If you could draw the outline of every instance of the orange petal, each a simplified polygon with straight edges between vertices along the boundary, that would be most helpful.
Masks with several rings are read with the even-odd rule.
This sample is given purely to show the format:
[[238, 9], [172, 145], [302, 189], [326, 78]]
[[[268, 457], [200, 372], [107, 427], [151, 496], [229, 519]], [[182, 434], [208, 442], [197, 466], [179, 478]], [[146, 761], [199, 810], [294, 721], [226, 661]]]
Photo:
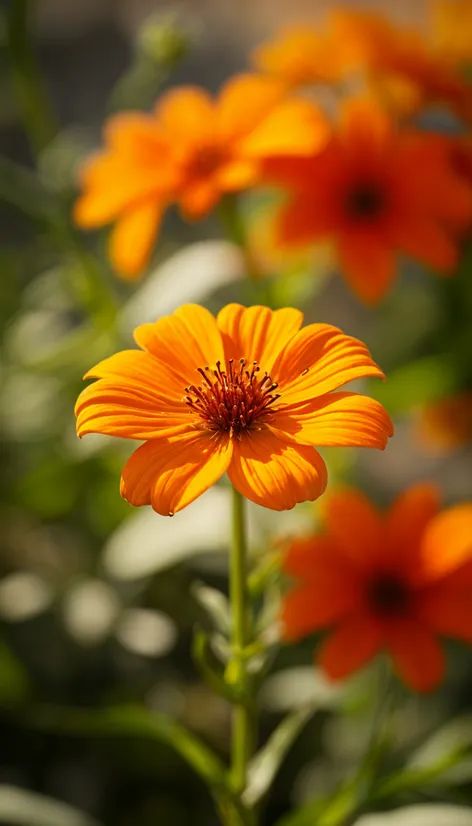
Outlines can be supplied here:
[[[316, 199], [303, 193], [289, 202], [286, 206], [281, 209], [277, 217], [275, 232], [280, 244], [290, 246], [296, 246], [332, 237], [338, 226], [338, 216], [330, 203], [326, 203], [323, 198]], [[267, 164], [267, 180], [270, 181], [279, 178], [284, 174], [283, 160], [277, 162], [272, 166]], [[291, 175], [296, 175], [303, 172], [302, 166], [298, 170], [292, 166], [292, 171], [286, 166], [287, 179]]]
[[391, 622], [383, 631], [385, 644], [393, 659], [396, 670], [403, 681], [411, 688], [416, 691], [425, 692], [433, 690], [438, 686], [444, 674], [445, 669], [444, 654], [439, 644], [431, 632], [415, 620], [401, 619]]
[[345, 620], [337, 629], [332, 632], [318, 650], [316, 657], [319, 665], [331, 679], [336, 680], [346, 678], [366, 665], [378, 652], [381, 646], [381, 633], [379, 627], [368, 617], [360, 615], [351, 617]]
[[238, 149], [243, 155], [260, 159], [287, 155], [312, 155], [320, 151], [327, 144], [331, 130], [328, 122], [319, 108], [307, 100], [301, 99], [294, 99], [285, 101], [272, 110], [260, 124], [238, 144]]
[[305, 585], [295, 588], [285, 596], [282, 609], [282, 619], [284, 627], [284, 635], [287, 640], [295, 640], [317, 631], [343, 619], [350, 613], [359, 608], [362, 603], [362, 593], [358, 582], [339, 572], [318, 570], [318, 578]]
[[396, 275], [396, 262], [393, 248], [385, 241], [373, 232], [369, 233], [350, 232], [344, 234], [338, 238], [338, 254], [341, 272], [355, 293], [368, 304], [377, 304], [390, 288]]
[[263, 371], [270, 373], [279, 352], [291, 339], [298, 331], [303, 321], [303, 315], [299, 310], [288, 308], [273, 311], [266, 307], [254, 306], [247, 308], [237, 304], [228, 304], [220, 311], [217, 317], [218, 327], [222, 335], [227, 359], [233, 358], [236, 362], [241, 358], [245, 358], [248, 363], [257, 361]]
[[403, 227], [397, 220], [394, 224], [392, 231], [392, 240], [399, 249], [436, 270], [447, 273], [453, 270], [457, 264], [459, 253], [458, 247], [439, 223], [433, 223], [433, 219], [426, 219], [406, 216]]
[[148, 442], [140, 447], [130, 458], [124, 467], [121, 482], [121, 494], [132, 504], [138, 505], [151, 503], [154, 510], [162, 515], [172, 515], [187, 506], [217, 481], [226, 470], [231, 459], [232, 449], [232, 440], [216, 440], [206, 433], [194, 432], [166, 440], [162, 439]]
[[347, 574], [348, 578], [355, 576], [358, 571], [339, 551], [333, 539], [325, 534], [316, 534], [311, 536], [294, 539], [290, 544], [283, 559], [283, 570], [287, 575], [298, 578], [303, 582], [309, 583], [318, 581], [320, 574], [328, 570], [332, 573], [336, 573], [339, 578]]
[[233, 192], [251, 187], [258, 182], [259, 176], [259, 166], [257, 161], [242, 159], [237, 159], [228, 162], [219, 169], [215, 174], [215, 178], [220, 191]]
[[360, 490], [346, 488], [330, 493], [324, 500], [322, 504], [322, 511], [323, 519], [328, 536], [333, 541], [348, 560], [362, 570], [369, 571], [378, 567], [378, 561], [382, 558], [385, 541], [385, 529], [381, 515], [372, 502]]
[[460, 639], [472, 645], [472, 591], [471, 587], [466, 591], [461, 591], [460, 586], [452, 587], [448, 582], [442, 583], [425, 590], [418, 595], [417, 612], [422, 621], [434, 632], [445, 636]]
[[205, 215], [213, 209], [220, 199], [221, 193], [218, 186], [217, 179], [212, 177], [204, 178], [190, 182], [186, 187], [179, 199], [180, 211], [184, 220], [192, 221], [201, 219]]
[[153, 247], [158, 233], [164, 209], [161, 203], [147, 202], [131, 209], [120, 217], [111, 233], [109, 241], [109, 253], [111, 262], [119, 274], [132, 281], [139, 276], [148, 263], [151, 256]]
[[366, 346], [360, 341], [344, 334], [335, 327], [323, 324], [311, 324], [299, 331], [282, 349], [271, 370], [272, 378], [278, 382], [284, 405], [294, 404], [321, 396], [355, 379], [370, 376], [384, 378], [384, 374], [372, 359]]
[[154, 323], [144, 324], [136, 329], [134, 335], [137, 344], [165, 364], [181, 387], [184, 396], [185, 387], [196, 382], [199, 386], [203, 379], [197, 371], [197, 368], [214, 367], [218, 361], [224, 362], [224, 352], [222, 339], [214, 317], [207, 309], [195, 304], [183, 305], [171, 315], [162, 317]]
[[176, 148], [197, 145], [214, 137], [215, 127], [215, 105], [209, 94], [202, 88], [195, 86], [182, 86], [164, 93], [160, 98], [156, 109], [160, 124], [170, 140], [174, 142]]
[[284, 85], [273, 79], [254, 74], [247, 73], [238, 75], [230, 79], [222, 88], [219, 95], [217, 121], [218, 119], [218, 131], [223, 143], [233, 142], [251, 133], [255, 127], [265, 119], [279, 102], [283, 100], [286, 94]]
[[393, 426], [387, 413], [380, 403], [368, 397], [348, 391], [328, 394], [286, 410], [283, 408], [274, 412], [274, 421], [271, 427], [291, 438], [298, 444], [307, 444], [319, 446], [345, 446], [364, 447], [385, 449], [389, 437], [393, 435]]
[[452, 573], [462, 566], [472, 561], [472, 503], [465, 503], [450, 508], [442, 512], [429, 522], [424, 534], [421, 549], [422, 577], [432, 579], [439, 578]]
[[267, 430], [262, 430], [254, 433], [249, 433], [239, 441], [235, 441], [232, 461], [228, 471], [228, 475], [233, 485], [243, 496], [259, 505], [278, 511], [290, 509], [300, 502], [316, 500], [324, 491], [327, 483], [327, 474], [325, 464], [314, 448], [296, 445], [290, 445], [283, 442]]
[[104, 138], [107, 145], [116, 153], [133, 157], [139, 156], [145, 158], [154, 160], [162, 152], [166, 145], [165, 139], [162, 130], [154, 116], [138, 111], [128, 111], [118, 113], [107, 120], [104, 130]]
[[388, 510], [386, 516], [386, 529], [391, 559], [408, 574], [414, 577], [418, 575], [420, 545], [424, 533], [428, 524], [439, 511], [440, 503], [440, 495], [438, 487], [432, 483], [420, 483], [410, 487], [396, 498]]

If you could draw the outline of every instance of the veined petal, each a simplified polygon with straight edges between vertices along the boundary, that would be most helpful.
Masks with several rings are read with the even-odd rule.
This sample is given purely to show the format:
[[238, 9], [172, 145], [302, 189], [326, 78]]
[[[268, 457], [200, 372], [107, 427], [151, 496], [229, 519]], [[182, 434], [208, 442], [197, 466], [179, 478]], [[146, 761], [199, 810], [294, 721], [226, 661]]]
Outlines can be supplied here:
[[378, 652], [381, 646], [381, 633], [379, 627], [369, 616], [355, 615], [344, 620], [327, 638], [318, 650], [317, 655], [318, 663], [328, 676], [334, 680], [346, 678], [367, 664]]
[[153, 400], [158, 399], [163, 400], [168, 404], [174, 404], [180, 408], [182, 399], [181, 384], [172, 384], [172, 375], [166, 370], [164, 365], [158, 362], [150, 353], [137, 349], [118, 352], [103, 360], [87, 371], [83, 378], [87, 379], [92, 378], [104, 379], [114, 383], [117, 388], [134, 387], [142, 394], [148, 394]]
[[322, 504], [322, 512], [323, 520], [327, 534], [350, 564], [356, 566], [357, 570], [368, 572], [378, 567], [378, 561], [382, 558], [385, 530], [381, 514], [366, 495], [355, 489], [345, 488], [333, 492], [326, 496]]
[[111, 263], [122, 276], [128, 279], [133, 280], [138, 277], [149, 261], [159, 229], [165, 206], [161, 203], [147, 202], [136, 206], [120, 216], [110, 236], [109, 247], [109, 252]]
[[417, 597], [417, 613], [420, 618], [434, 633], [462, 640], [472, 645], [472, 585], [461, 591], [457, 584], [453, 587], [446, 581], [422, 590]]
[[286, 595], [283, 602], [282, 617], [285, 638], [289, 640], [296, 640], [330, 625], [338, 622], [362, 605], [362, 595], [359, 583], [347, 576], [330, 570], [318, 572], [318, 579], [295, 588]]
[[142, 325], [135, 330], [134, 336], [138, 345], [154, 356], [167, 367], [172, 374], [175, 382], [179, 382], [182, 389], [182, 397], [188, 384], [201, 384], [202, 378], [197, 371], [197, 368], [214, 367], [218, 361], [224, 362], [224, 352], [222, 339], [215, 320], [211, 313], [200, 305], [190, 304], [182, 306], [171, 315], [160, 318], [156, 322]]
[[253, 434], [249, 433], [239, 441], [235, 441], [233, 457], [228, 470], [228, 475], [233, 485], [243, 496], [259, 505], [278, 511], [290, 509], [299, 502], [316, 500], [324, 491], [327, 483], [327, 472], [324, 462], [314, 448], [284, 443], [268, 430], [262, 430]]
[[433, 580], [453, 573], [462, 566], [472, 561], [472, 503], [465, 503], [450, 508], [440, 513], [429, 522], [424, 533], [421, 548], [421, 557], [422, 577]]
[[393, 433], [393, 426], [389, 416], [380, 403], [368, 397], [353, 392], [335, 392], [287, 409], [274, 410], [274, 421], [270, 428], [299, 444], [307, 444], [319, 446], [348, 446], [384, 449]]
[[138, 505], [150, 503], [155, 511], [163, 515], [172, 515], [187, 506], [218, 480], [226, 470], [231, 459], [232, 449], [232, 440], [212, 438], [208, 433], [195, 431], [175, 438], [150, 441], [140, 447], [129, 459], [123, 470], [121, 485], [121, 493], [131, 504]]
[[240, 358], [245, 358], [247, 362], [257, 361], [263, 371], [271, 373], [273, 365], [280, 351], [293, 337], [298, 331], [303, 321], [303, 314], [298, 310], [291, 308], [286, 308], [274, 311], [262, 306], [254, 306], [247, 308], [237, 304], [229, 304], [222, 309], [217, 317], [217, 324], [223, 338], [226, 358], [233, 358], [237, 363]]
[[445, 670], [444, 654], [440, 645], [429, 629], [422, 625], [417, 621], [404, 618], [392, 621], [383, 630], [385, 644], [394, 662], [395, 667], [399, 675], [406, 684], [416, 691], [425, 692], [433, 690], [440, 682]]
[[243, 156], [262, 159], [286, 155], [303, 155], [310, 156], [322, 150], [329, 140], [331, 129], [327, 120], [320, 109], [310, 101], [301, 98], [285, 100], [273, 109], [256, 128], [239, 142], [238, 150]]
[[284, 405], [289, 405], [319, 397], [355, 379], [370, 376], [384, 378], [384, 374], [372, 359], [367, 347], [360, 341], [344, 334], [335, 327], [323, 324], [311, 324], [299, 331], [282, 349], [271, 370], [271, 377], [278, 382]]

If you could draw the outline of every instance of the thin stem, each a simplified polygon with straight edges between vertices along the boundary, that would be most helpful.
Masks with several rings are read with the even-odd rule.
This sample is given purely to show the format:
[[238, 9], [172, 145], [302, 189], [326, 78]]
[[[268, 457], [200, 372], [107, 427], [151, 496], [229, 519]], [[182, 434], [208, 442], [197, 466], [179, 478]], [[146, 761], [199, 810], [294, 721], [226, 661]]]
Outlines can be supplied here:
[[[232, 668], [229, 676], [232, 682], [244, 690], [246, 686], [246, 666], [244, 656], [244, 651], [249, 641], [249, 614], [247, 578], [247, 551], [244, 506], [244, 498], [233, 487], [232, 510], [232, 543], [230, 567], [230, 596], [232, 612]], [[246, 702], [235, 703], [233, 715], [232, 750], [232, 778], [235, 791], [241, 794], [246, 786], [248, 761], [251, 755], [253, 738], [251, 713]]]
[[35, 155], [39, 154], [58, 132], [58, 124], [38, 72], [35, 58], [29, 34], [29, 22], [32, 5], [31, 0], [11, 0], [10, 9], [7, 20], [12, 79], [15, 90], [21, 118]]

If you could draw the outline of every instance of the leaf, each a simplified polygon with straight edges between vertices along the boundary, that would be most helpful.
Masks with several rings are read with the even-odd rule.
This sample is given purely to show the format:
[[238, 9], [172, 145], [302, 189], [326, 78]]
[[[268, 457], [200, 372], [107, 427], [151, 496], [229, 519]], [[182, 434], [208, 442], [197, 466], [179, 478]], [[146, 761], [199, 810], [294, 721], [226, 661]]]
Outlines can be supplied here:
[[36, 715], [32, 723], [41, 729], [65, 732], [72, 735], [85, 736], [93, 735], [127, 737], [141, 737], [167, 744], [179, 754], [194, 770], [213, 792], [217, 799], [224, 798], [228, 804], [237, 805], [230, 788], [226, 767], [214, 753], [194, 735], [182, 726], [166, 716], [153, 713], [142, 707], [133, 705], [123, 705], [96, 711], [86, 711], [76, 708], [45, 707]]
[[0, 823], [22, 826], [99, 826], [98, 822], [87, 815], [68, 805], [48, 797], [13, 786], [2, 784], [0, 788]]
[[229, 635], [231, 626], [230, 615], [230, 607], [228, 599], [222, 592], [218, 590], [205, 585], [199, 582], [194, 582], [191, 588], [191, 591], [198, 603], [205, 611], [213, 622], [215, 628], [225, 635]]
[[47, 222], [57, 222], [60, 217], [59, 205], [56, 199], [44, 186], [36, 175], [28, 169], [17, 164], [7, 158], [0, 156], [0, 199], [19, 209], [28, 215], [36, 219]]
[[365, 815], [355, 822], [355, 826], [472, 826], [472, 808], [460, 806], [436, 804], [421, 804], [406, 807], [390, 812]]
[[243, 800], [246, 805], [254, 807], [269, 790], [284, 759], [302, 730], [315, 711], [315, 706], [309, 706], [286, 717], [273, 733], [266, 744], [255, 756], [250, 763], [248, 771], [248, 784], [243, 794]]

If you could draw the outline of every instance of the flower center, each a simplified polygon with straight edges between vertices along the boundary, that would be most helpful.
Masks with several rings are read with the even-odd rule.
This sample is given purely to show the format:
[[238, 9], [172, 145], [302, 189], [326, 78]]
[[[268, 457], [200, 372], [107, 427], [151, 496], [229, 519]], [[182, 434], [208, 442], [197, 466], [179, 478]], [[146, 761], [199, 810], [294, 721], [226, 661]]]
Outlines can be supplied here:
[[383, 194], [375, 184], [365, 183], [360, 183], [350, 190], [347, 195], [346, 206], [347, 211], [350, 217], [356, 219], [372, 218], [378, 215], [382, 211], [384, 204], [384, 198]]
[[222, 369], [221, 361], [216, 363], [216, 369], [212, 370], [208, 367], [197, 369], [203, 380], [200, 384], [186, 387], [184, 400], [191, 411], [199, 417], [200, 421], [197, 426], [216, 432], [222, 432], [239, 439], [247, 431], [260, 429], [266, 423], [273, 420], [274, 404], [281, 396], [274, 393], [278, 385], [273, 381], [266, 371], [260, 379], [260, 368], [256, 361], [248, 367], [245, 359], [241, 358], [237, 367], [233, 359], [229, 359], [227, 370]]
[[410, 602], [410, 592], [405, 584], [394, 576], [388, 574], [384, 574], [377, 577], [370, 582], [368, 597], [370, 605], [374, 612], [383, 617], [388, 617], [397, 616], [404, 613], [408, 609]]
[[210, 175], [220, 166], [223, 161], [223, 152], [220, 147], [208, 145], [199, 148], [195, 153], [190, 163], [190, 175], [194, 178], [204, 178]]

